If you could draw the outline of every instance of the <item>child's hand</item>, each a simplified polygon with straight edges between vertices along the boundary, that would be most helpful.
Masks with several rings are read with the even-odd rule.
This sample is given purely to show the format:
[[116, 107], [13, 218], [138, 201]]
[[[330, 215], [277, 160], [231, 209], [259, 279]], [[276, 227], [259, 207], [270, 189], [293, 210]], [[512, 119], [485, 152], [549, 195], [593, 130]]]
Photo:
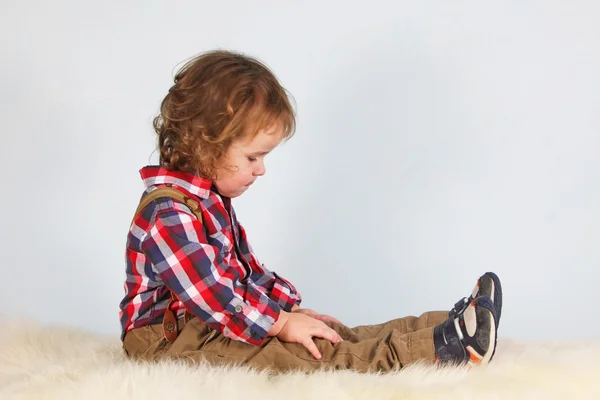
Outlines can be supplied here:
[[312, 309], [298, 308], [291, 312], [306, 314], [318, 320], [325, 322], [333, 322], [337, 323], [342, 324], [340, 321], [335, 318], [325, 314], [320, 314]]
[[312, 354], [316, 359], [320, 359], [321, 355], [313, 341], [313, 337], [319, 337], [330, 341], [331, 343], [336, 344], [343, 340], [340, 335], [321, 321], [302, 313], [293, 312], [289, 314], [287, 321], [283, 326], [277, 336], [281, 341], [299, 343], [305, 346]]

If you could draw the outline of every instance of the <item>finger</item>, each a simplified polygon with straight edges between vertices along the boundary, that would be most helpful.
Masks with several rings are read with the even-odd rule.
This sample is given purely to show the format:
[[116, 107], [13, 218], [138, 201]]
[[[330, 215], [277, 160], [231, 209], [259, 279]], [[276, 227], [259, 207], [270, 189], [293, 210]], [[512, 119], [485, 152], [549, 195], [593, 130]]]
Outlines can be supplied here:
[[333, 339], [327, 339], [330, 341], [335, 344], [343, 341], [343, 339], [339, 334], [339, 333], [327, 325], [323, 322], [323, 324], [321, 327], [325, 332], [329, 332], [330, 335], [333, 335]]
[[334, 344], [336, 344], [343, 340], [342, 339], [340, 335], [335, 331], [332, 329], [328, 327], [324, 329], [322, 328], [318, 330], [313, 333], [313, 336], [319, 337], [327, 340]]
[[321, 359], [321, 355], [313, 340], [309, 337], [308, 339], [302, 342], [302, 343], [313, 356], [316, 359]]
[[[319, 321], [317, 325], [317, 331], [313, 331], [313, 335], [328, 340], [332, 343], [337, 343], [345, 341], [343, 340], [339, 333], [332, 329], [322, 321]], [[321, 335], [328, 335], [326, 336], [319, 336]]]
[[339, 343], [344, 341], [340, 334], [336, 332], [336, 334], [337, 342], [335, 343]]
[[340, 321], [335, 318], [328, 315], [324, 315], [322, 314], [315, 318], [325, 322], [332, 322], [340, 324], [342, 324], [341, 321]]
[[313, 317], [319, 322], [316, 322], [316, 324], [319, 328], [326, 329], [331, 329], [320, 317], [319, 319], [320, 315], [319, 317]]
[[343, 341], [343, 339], [339, 333], [333, 329], [329, 328], [331, 332], [334, 336], [334, 340], [336, 340], [332, 343], [338, 343]]

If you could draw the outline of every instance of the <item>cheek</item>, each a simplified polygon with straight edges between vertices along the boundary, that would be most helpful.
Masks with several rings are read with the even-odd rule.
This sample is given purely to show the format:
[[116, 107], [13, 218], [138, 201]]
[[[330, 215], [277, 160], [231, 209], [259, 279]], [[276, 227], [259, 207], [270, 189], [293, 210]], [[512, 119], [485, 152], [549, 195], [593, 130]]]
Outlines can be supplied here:
[[240, 165], [240, 169], [238, 175], [240, 178], [241, 179], [245, 179], [249, 176], [251, 176], [253, 172], [253, 168], [252, 164], [248, 163], [248, 164], [241, 166]]
[[223, 180], [223, 183], [227, 186], [233, 188], [239, 186], [245, 185], [249, 179], [252, 175], [252, 170], [244, 167], [245, 166], [241, 166], [238, 170], [227, 175], [226, 179]]

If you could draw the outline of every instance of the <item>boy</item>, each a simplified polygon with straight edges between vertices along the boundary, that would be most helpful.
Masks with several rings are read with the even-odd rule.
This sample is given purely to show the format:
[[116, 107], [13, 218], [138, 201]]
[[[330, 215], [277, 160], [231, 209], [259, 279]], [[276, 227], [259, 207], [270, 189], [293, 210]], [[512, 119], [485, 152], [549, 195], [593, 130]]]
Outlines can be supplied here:
[[[120, 314], [124, 351], [131, 357], [141, 359], [178, 358], [214, 364], [237, 364], [280, 372], [296, 370], [309, 371], [321, 368], [350, 369], [361, 372], [387, 371], [420, 361], [451, 363], [486, 364], [494, 354], [501, 304], [501, 285], [496, 275], [487, 272], [480, 278], [471, 296], [460, 301], [451, 312], [427, 312], [418, 317], [405, 317], [379, 325], [348, 328], [330, 316], [300, 308], [302, 297], [292, 283], [260, 264], [249, 243], [244, 229], [237, 220], [231, 199], [242, 195], [265, 172], [264, 159], [280, 142], [290, 139], [295, 129], [295, 117], [286, 92], [269, 69], [254, 58], [225, 51], [216, 51], [203, 54], [191, 60], [178, 72], [154, 122], [160, 153], [160, 165], [144, 167], [140, 173], [146, 187], [140, 208], [134, 218], [127, 239], [127, 276]], [[165, 188], [175, 189], [172, 197], [151, 197]]]

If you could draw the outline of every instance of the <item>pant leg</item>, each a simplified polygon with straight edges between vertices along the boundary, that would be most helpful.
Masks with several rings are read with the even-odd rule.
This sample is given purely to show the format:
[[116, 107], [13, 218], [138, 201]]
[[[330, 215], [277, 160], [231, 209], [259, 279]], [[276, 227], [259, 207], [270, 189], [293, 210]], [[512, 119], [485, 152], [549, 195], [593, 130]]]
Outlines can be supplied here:
[[[384, 372], [403, 367], [417, 361], [434, 361], [433, 326], [407, 332], [391, 328], [384, 334], [359, 340], [350, 339], [335, 345], [324, 339], [313, 339], [322, 355], [321, 360], [316, 360], [302, 344], [283, 342], [276, 338], [269, 338], [260, 346], [255, 346], [227, 338], [220, 333], [204, 325], [194, 317], [183, 328], [175, 341], [171, 344], [163, 337], [161, 324], [136, 329], [125, 335], [124, 348], [131, 357], [145, 359], [177, 358], [193, 362], [207, 362], [212, 365], [240, 365], [262, 370], [269, 370], [276, 373], [295, 371], [311, 372], [319, 369], [352, 370], [359, 372]], [[352, 329], [342, 326], [335, 326], [336, 330], [346, 333]]]
[[371, 325], [363, 325], [350, 328], [342, 326], [338, 327], [336, 323], [328, 323], [328, 325], [337, 331], [345, 340], [358, 341], [368, 338], [377, 337], [385, 337], [391, 330], [396, 330], [402, 333], [408, 333], [431, 327], [435, 327], [448, 319], [448, 311], [431, 311], [423, 313], [419, 316], [409, 316], [388, 321], [381, 324]]

